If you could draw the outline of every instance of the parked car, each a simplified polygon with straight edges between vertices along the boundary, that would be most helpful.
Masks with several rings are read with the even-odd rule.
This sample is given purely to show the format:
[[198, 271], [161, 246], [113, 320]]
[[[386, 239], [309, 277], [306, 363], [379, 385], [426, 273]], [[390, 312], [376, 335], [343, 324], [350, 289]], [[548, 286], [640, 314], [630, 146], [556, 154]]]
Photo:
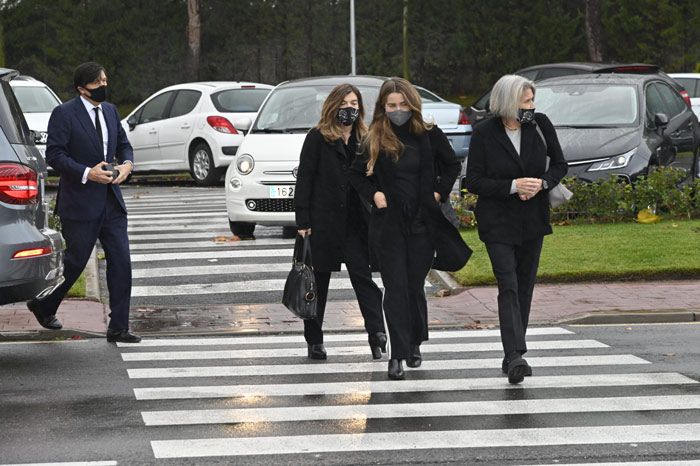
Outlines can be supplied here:
[[[555, 77], [595, 73], [606, 74], [653, 74], [665, 81], [677, 91], [689, 106], [691, 106], [690, 98], [684, 87], [662, 71], [657, 65], [641, 64], [609, 64], [582, 62], [569, 62], [565, 63], [542, 64], [524, 68], [513, 73], [524, 77], [535, 82]], [[490, 115], [489, 108], [490, 90], [472, 105], [468, 112], [468, 117], [472, 124], [476, 124]]]
[[700, 73], [672, 73], [668, 75], [685, 88], [689, 96], [692, 108], [695, 114], [700, 118]]
[[555, 127], [562, 150], [569, 167], [568, 175], [587, 181], [593, 181], [617, 175], [631, 182], [660, 166], [673, 166], [686, 170], [689, 180], [699, 175], [698, 155], [700, 144], [700, 128], [697, 117], [673, 87], [656, 75], [587, 74], [549, 79], [538, 83], [535, 100], [537, 110], [547, 115]]
[[31, 77], [20, 75], [11, 80], [10, 84], [22, 110], [25, 119], [32, 134], [35, 144], [41, 155], [45, 157], [48, 121], [54, 108], [62, 103], [58, 96], [46, 84]]
[[437, 125], [445, 134], [453, 147], [458, 158], [465, 159], [468, 153], [470, 139], [471, 139], [472, 128], [463, 107], [457, 103], [449, 102], [436, 94], [420, 86], [415, 86], [422, 100], [422, 112], [424, 119]]
[[220, 179], [223, 172], [233, 159], [244, 137], [240, 122], [249, 127], [264, 99], [273, 87], [266, 84], [243, 82], [199, 82], [174, 85], [163, 89], [150, 96], [121, 122], [134, 149], [134, 172], [171, 172], [189, 170], [196, 183], [200, 185], [213, 185]]
[[45, 296], [63, 282], [63, 261], [64, 245], [62, 235], [48, 226], [48, 207], [44, 191], [46, 164], [30, 136], [30, 132], [19, 105], [10, 85], [11, 79], [19, 75], [17, 71], [0, 68], [0, 156], [0, 305]]

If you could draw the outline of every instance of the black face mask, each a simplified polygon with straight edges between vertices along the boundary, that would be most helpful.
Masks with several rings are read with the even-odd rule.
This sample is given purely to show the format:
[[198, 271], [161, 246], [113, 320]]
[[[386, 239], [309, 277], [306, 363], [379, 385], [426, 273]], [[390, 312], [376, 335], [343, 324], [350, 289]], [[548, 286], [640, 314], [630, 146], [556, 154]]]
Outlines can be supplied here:
[[518, 121], [522, 124], [528, 124], [533, 122], [534, 121], [535, 113], [535, 109], [522, 109], [522, 108], [518, 110]]
[[100, 103], [105, 101], [106, 99], [106, 91], [107, 85], [103, 85], [94, 89], [89, 89], [85, 88], [90, 92], [90, 99], [96, 102]]
[[352, 126], [359, 116], [359, 109], [351, 107], [338, 108], [337, 119], [338, 123], [344, 126]]

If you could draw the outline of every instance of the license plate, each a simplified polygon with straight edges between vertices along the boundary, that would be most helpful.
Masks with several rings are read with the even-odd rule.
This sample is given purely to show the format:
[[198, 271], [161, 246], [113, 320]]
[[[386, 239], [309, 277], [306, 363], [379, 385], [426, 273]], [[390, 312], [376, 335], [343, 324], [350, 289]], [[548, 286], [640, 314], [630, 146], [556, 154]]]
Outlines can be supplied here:
[[270, 186], [270, 198], [293, 198], [294, 194], [295, 186]]

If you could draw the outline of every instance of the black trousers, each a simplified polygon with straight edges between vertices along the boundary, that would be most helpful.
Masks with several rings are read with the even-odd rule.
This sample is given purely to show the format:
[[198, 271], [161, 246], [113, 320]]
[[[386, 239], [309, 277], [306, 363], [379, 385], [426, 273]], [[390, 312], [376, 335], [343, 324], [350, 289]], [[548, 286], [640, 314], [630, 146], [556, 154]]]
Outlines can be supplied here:
[[410, 346], [419, 344], [428, 339], [427, 330], [427, 307], [424, 291], [424, 283], [433, 261], [435, 252], [429, 233], [411, 233], [405, 232], [394, 235], [390, 244], [381, 251], [381, 275], [385, 290], [383, 305], [389, 331], [390, 347], [390, 357], [394, 359], [407, 359], [410, 355]]
[[498, 286], [498, 306], [501, 337], [505, 355], [515, 351], [524, 354], [527, 350], [525, 336], [528, 324], [532, 298], [543, 241], [541, 237], [534, 240], [528, 241], [518, 245], [490, 242], [486, 244], [492, 267]]
[[[370, 267], [368, 249], [366, 238], [356, 232], [351, 228], [346, 237], [344, 252], [344, 261], [346, 265], [351, 283], [356, 295], [367, 333], [371, 334], [385, 331], [382, 313], [382, 295], [381, 291], [373, 280]], [[318, 293], [317, 312], [317, 318], [313, 320], [304, 320], [304, 335], [307, 343], [312, 344], [323, 343], [323, 336], [322, 327], [331, 273], [330, 271], [314, 271]]]

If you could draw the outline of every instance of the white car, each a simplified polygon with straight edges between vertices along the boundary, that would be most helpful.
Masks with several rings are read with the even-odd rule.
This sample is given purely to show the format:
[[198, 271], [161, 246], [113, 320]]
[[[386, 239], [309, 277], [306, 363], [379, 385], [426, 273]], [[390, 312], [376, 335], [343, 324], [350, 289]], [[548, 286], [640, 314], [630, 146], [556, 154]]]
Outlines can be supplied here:
[[31, 77], [20, 75], [9, 82], [18, 101], [23, 114], [29, 128], [33, 133], [34, 141], [42, 156], [45, 156], [47, 137], [47, 128], [50, 115], [54, 108], [62, 103], [58, 97], [46, 84]]
[[198, 185], [212, 185], [218, 181], [226, 167], [230, 164], [243, 140], [245, 132], [249, 127], [261, 104], [273, 86], [265, 84], [244, 82], [198, 82], [179, 84], [165, 88], [152, 95], [124, 119], [122, 123], [134, 151], [134, 172], [172, 172], [188, 170]]
[[683, 86], [689, 95], [692, 109], [696, 116], [700, 119], [700, 73], [669, 73], [669, 76]]

